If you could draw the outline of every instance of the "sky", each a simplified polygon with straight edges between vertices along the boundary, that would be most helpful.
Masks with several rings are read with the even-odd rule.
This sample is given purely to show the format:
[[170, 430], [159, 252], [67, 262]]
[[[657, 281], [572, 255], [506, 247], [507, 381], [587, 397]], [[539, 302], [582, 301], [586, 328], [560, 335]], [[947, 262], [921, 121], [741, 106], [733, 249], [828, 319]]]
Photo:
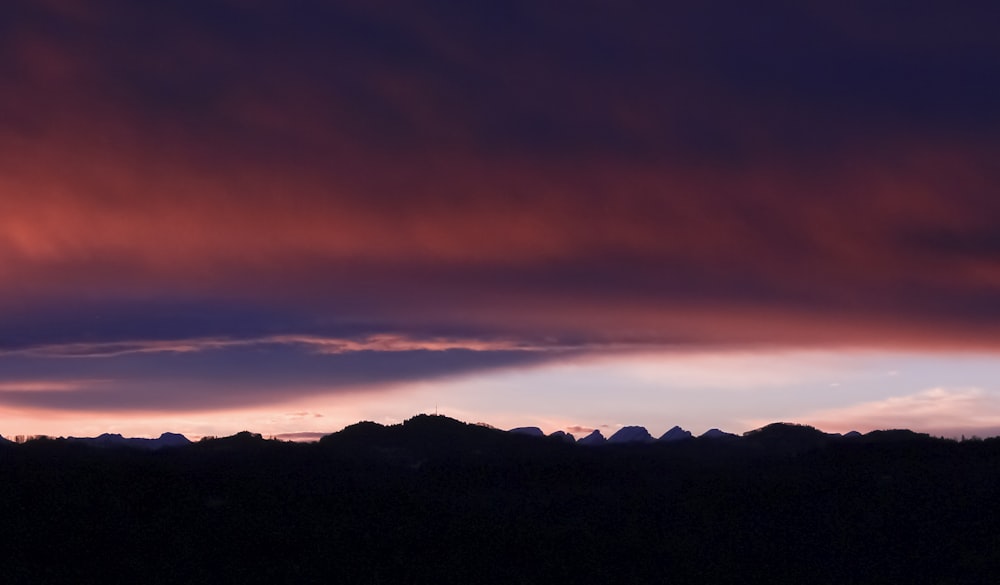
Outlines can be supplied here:
[[271, 436], [307, 438], [365, 419], [392, 424], [426, 411], [504, 428], [530, 426], [583, 433], [641, 423], [657, 436], [676, 424], [700, 433], [714, 426], [738, 433], [776, 421], [801, 422], [833, 432], [903, 427], [946, 436], [1000, 436], [1000, 81], [1000, 45], [991, 2], [904, 1], [527, 1], [243, 0], [161, 1], [7, 0], [0, 11], [0, 435], [90, 436], [106, 432], [149, 437], [168, 430], [198, 437], [249, 430]]

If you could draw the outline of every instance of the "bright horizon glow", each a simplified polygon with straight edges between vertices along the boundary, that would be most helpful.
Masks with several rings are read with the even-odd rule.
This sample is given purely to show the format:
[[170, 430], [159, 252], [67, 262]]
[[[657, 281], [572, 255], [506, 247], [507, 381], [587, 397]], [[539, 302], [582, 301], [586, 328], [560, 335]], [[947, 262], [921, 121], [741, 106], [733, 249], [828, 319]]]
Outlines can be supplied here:
[[[828, 432], [904, 428], [946, 437], [1000, 435], [1000, 390], [994, 380], [1000, 380], [1000, 359], [993, 355], [911, 353], [876, 351], [771, 350], [765, 351], [667, 352], [580, 358], [542, 365], [397, 384], [348, 393], [324, 394], [244, 408], [169, 413], [117, 412], [81, 414], [40, 409], [3, 407], [0, 411], [0, 434], [9, 438], [16, 435], [91, 436], [107, 432], [154, 438], [162, 432], [180, 432], [195, 440], [203, 436], [227, 436], [246, 429], [267, 436], [300, 433], [330, 433], [364, 419], [391, 425], [421, 413], [437, 412], [468, 422], [483, 422], [502, 429], [536, 425], [548, 433], [565, 429], [580, 438], [588, 429], [599, 429], [607, 436], [625, 425], [642, 425], [657, 437], [676, 424], [698, 435], [713, 427], [739, 434], [775, 421], [809, 424]], [[73, 392], [73, 386], [65, 383], [58, 391]]]

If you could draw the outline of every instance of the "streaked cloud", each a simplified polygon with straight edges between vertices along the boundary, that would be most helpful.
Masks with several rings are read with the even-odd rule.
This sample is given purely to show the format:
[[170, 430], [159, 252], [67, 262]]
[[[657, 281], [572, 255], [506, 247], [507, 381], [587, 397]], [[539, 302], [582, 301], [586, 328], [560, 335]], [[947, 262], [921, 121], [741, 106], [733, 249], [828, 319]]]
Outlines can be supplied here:
[[830, 431], [845, 432], [849, 430], [864, 431], [901, 428], [914, 429], [942, 436], [955, 437], [962, 435], [1000, 436], [1000, 394], [980, 388], [948, 388], [938, 387], [924, 390], [913, 394], [893, 396], [884, 399], [807, 413], [796, 420]]
[[56, 392], [71, 392], [83, 389], [93, 385], [103, 383], [108, 381], [94, 380], [80, 380], [76, 381], [66, 380], [39, 380], [8, 380], [0, 381], [0, 393], [13, 393], [22, 392], [26, 393], [37, 392], [43, 392], [47, 393]]
[[45, 380], [65, 380], [81, 383], [70, 391], [63, 387], [53, 388], [37, 387], [29, 393], [13, 387], [0, 391], [0, 405], [19, 408], [42, 408], [96, 412], [123, 412], [215, 410], [229, 409], [239, 406], [282, 402], [312, 396], [333, 395], [346, 396], [362, 392], [376, 393], [391, 388], [423, 381], [448, 379], [474, 372], [483, 373], [541, 363], [552, 358], [543, 352], [513, 351], [476, 351], [461, 349], [438, 351], [355, 351], [323, 354], [288, 345], [266, 345], [198, 351], [122, 353], [97, 359], [72, 359], [31, 356], [0, 356], [0, 377], [20, 382], [44, 375]]
[[23, 356], [61, 358], [79, 358], [112, 357], [134, 354], [175, 353], [188, 353], [259, 346], [297, 346], [314, 353], [333, 355], [361, 351], [394, 352], [465, 350], [470, 351], [515, 351], [538, 352], [579, 351], [586, 346], [531, 344], [516, 341], [443, 338], [418, 339], [396, 334], [378, 334], [359, 338], [336, 338], [305, 335], [278, 335], [255, 338], [232, 339], [220, 338], [201, 338], [177, 340], [149, 340], [102, 342], [84, 342], [42, 345], [0, 351], [0, 356]]

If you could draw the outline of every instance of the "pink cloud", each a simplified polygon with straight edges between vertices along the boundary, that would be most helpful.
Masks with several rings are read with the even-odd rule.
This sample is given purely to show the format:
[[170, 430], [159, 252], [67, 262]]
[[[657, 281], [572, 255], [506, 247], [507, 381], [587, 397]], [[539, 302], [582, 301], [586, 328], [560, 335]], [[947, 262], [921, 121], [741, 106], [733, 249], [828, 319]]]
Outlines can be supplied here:
[[993, 436], [1000, 435], [1000, 395], [977, 388], [932, 388], [914, 394], [890, 397], [882, 400], [861, 403], [845, 407], [822, 410], [802, 415], [794, 420], [831, 432], [845, 432], [851, 430], [866, 432], [872, 430], [902, 428], [944, 436], [955, 437], [963, 434], [968, 435]]

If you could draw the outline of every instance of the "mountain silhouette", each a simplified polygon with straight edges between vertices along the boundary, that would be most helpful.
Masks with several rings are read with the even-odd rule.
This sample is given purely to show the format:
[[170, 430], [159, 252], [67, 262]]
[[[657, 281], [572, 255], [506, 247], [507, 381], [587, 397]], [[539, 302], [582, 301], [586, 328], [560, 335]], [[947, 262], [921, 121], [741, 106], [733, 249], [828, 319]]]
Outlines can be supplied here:
[[655, 440], [643, 426], [624, 426], [614, 433], [614, 434], [606, 440], [610, 444], [639, 443], [649, 443]]
[[685, 440], [693, 438], [692, 433], [678, 426], [674, 426], [660, 437], [658, 441], [668, 442]]
[[560, 430], [556, 430], [548, 436], [554, 438], [570, 443], [575, 443], [576, 441], [575, 437], [570, 433]]
[[177, 447], [187, 445], [191, 443], [185, 436], [177, 433], [164, 432], [157, 439], [141, 438], [125, 438], [120, 434], [105, 433], [93, 438], [86, 438], [70, 437], [66, 440], [101, 448], [133, 448], [149, 450], [155, 450], [167, 447]]
[[519, 429], [515, 432], [504, 431], [478, 424], [469, 424], [441, 415], [417, 415], [397, 425], [385, 426], [369, 422], [349, 426], [339, 432], [329, 434], [320, 439], [319, 444], [325, 449], [358, 458], [370, 457], [380, 461], [413, 466], [422, 465], [425, 461], [450, 459], [479, 460], [523, 455], [540, 450], [563, 449], [573, 446], [562, 436], [547, 437], [538, 429]]
[[581, 438], [578, 442], [579, 445], [593, 446], [598, 445], [602, 445], [606, 443], [606, 439], [600, 431], [595, 429], [595, 430], [585, 437]]
[[923, 433], [919, 433], [906, 429], [889, 429], [887, 430], [875, 430], [860, 437], [861, 442], [870, 443], [918, 442], [925, 443], [943, 440], [932, 438], [929, 434]]
[[719, 440], [726, 440], [739, 438], [737, 435], [723, 431], [717, 428], [713, 428], [706, 431], [706, 432], [699, 436], [700, 439]]
[[544, 432], [540, 428], [536, 427], [518, 427], [509, 430], [508, 432], [514, 434], [520, 434], [539, 437], [545, 436]]
[[764, 427], [743, 433], [742, 441], [747, 445], [772, 454], [795, 454], [824, 447], [835, 441], [842, 440], [842, 437], [825, 433], [811, 426], [786, 423], [773, 423]]
[[89, 441], [41, 438], [3, 446], [0, 519], [4, 583], [71, 582], [357, 582], [479, 583], [570, 582], [584, 575], [597, 582], [938, 583], [989, 583], [1000, 570], [1000, 552], [993, 537], [1000, 532], [1000, 439], [957, 442], [903, 430], [877, 431], [858, 437], [840, 437], [803, 425], [775, 423], [738, 436], [723, 433], [682, 440], [648, 441], [637, 427], [628, 433], [643, 440], [605, 447], [586, 447], [588, 439], [604, 444], [600, 431], [574, 444], [563, 437], [513, 433], [439, 416], [420, 415], [400, 424], [356, 423], [313, 443], [278, 442], [249, 431], [156, 450], [126, 447], [128, 439], [111, 434]]

